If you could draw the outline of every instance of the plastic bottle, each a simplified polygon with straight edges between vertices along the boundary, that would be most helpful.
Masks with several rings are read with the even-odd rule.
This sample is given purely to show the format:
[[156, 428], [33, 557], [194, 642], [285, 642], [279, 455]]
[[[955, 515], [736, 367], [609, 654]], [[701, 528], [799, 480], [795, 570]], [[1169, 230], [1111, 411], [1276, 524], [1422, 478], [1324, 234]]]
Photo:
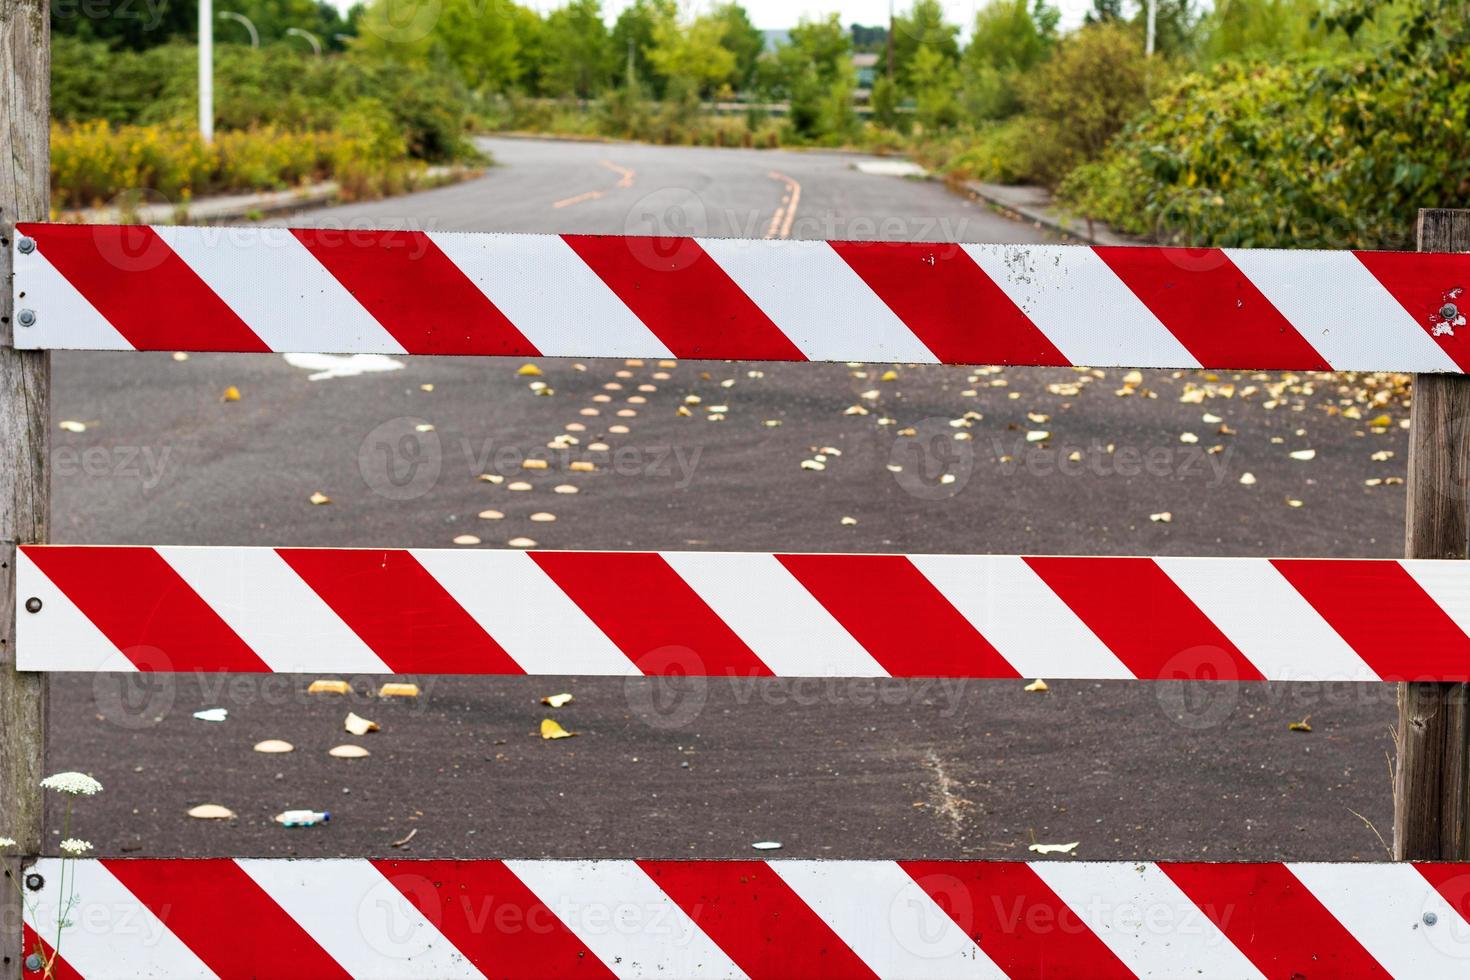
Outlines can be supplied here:
[[330, 813], [326, 811], [298, 810], [289, 810], [279, 814], [275, 817], [276, 821], [286, 827], [301, 827], [312, 826], [330, 821], [331, 817]]

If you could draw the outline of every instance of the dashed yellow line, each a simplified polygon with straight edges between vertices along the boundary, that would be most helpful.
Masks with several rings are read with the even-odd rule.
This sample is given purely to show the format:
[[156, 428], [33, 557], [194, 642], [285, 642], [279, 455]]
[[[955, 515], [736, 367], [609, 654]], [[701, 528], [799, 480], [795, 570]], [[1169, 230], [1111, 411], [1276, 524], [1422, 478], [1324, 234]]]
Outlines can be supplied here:
[[773, 214], [765, 238], [770, 239], [785, 239], [789, 237], [800, 199], [801, 189], [799, 182], [790, 177], [775, 171], [771, 171], [767, 174], [771, 179], [783, 182], [787, 185], [787, 191], [783, 195], [781, 204]]
[[551, 207], [558, 209], [586, 201], [603, 197], [604, 193], [600, 191], [590, 191], [554, 202]]

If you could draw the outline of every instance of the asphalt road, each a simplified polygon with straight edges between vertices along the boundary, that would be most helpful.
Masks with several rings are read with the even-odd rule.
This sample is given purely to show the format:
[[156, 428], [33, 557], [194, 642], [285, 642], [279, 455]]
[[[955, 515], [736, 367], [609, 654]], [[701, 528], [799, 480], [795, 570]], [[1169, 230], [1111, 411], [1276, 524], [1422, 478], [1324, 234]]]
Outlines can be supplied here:
[[[56, 431], [55, 540], [76, 543], [446, 546], [468, 532], [493, 548], [527, 535], [544, 547], [1203, 555], [1395, 555], [1401, 546], [1403, 487], [1365, 482], [1404, 474], [1404, 392], [1383, 379], [1149, 373], [1127, 385], [1124, 372], [939, 367], [539, 361], [554, 395], [538, 398], [510, 364], [487, 359], [405, 358], [396, 370], [324, 379], [275, 355], [59, 354], [55, 357], [55, 419], [85, 422], [86, 432]], [[753, 841], [780, 840], [782, 857], [1026, 857], [1028, 843], [1078, 841], [1077, 858], [1377, 859], [1389, 830], [1392, 688], [1385, 685], [1189, 685], [1053, 681], [1045, 694], [1008, 682], [600, 681], [426, 677], [418, 700], [378, 701], [363, 677], [351, 697], [304, 694], [307, 678], [269, 676], [124, 678], [102, 675], [54, 679], [49, 768], [92, 771], [108, 789], [80, 807], [74, 828], [106, 854], [525, 857], [751, 857]], [[848, 155], [493, 140], [498, 166], [476, 181], [399, 199], [300, 215], [293, 223], [493, 230], [1032, 241], [1040, 235], [926, 182], [858, 173]], [[527, 494], [476, 479], [486, 469], [521, 476], [516, 455], [540, 450], [571, 421], [629, 453], [595, 473], [533, 473]], [[436, 472], [406, 501], [384, 493], [385, 469], [405, 437]], [[331, 809], [330, 826], [286, 831], [269, 819], [283, 808]], [[980, 413], [966, 442], [899, 437], [902, 426], [949, 436], [966, 412]], [[721, 421], [676, 414], [688, 394], [729, 407]], [[340, 727], [349, 708], [380, 723], [383, 731], [353, 740]], [[191, 821], [186, 809], [206, 801], [231, 807], [236, 821]], [[534, 733], [549, 714], [580, 737], [546, 742]], [[373, 752], [361, 761], [331, 759], [326, 749], [356, 740]], [[821, 473], [798, 465], [820, 447], [840, 449]], [[265, 737], [295, 743], [287, 756], [251, 751]], [[538, 699], [565, 689], [576, 702], [552, 713]], [[226, 723], [196, 721], [194, 710], [228, 707]], [[1367, 418], [1390, 414], [1388, 432], [1368, 431]], [[1074, 452], [1084, 464], [1072, 474], [1057, 469]], [[1038, 427], [1053, 433], [1044, 445], [1024, 441]], [[1311, 734], [1287, 730], [1309, 716]]]

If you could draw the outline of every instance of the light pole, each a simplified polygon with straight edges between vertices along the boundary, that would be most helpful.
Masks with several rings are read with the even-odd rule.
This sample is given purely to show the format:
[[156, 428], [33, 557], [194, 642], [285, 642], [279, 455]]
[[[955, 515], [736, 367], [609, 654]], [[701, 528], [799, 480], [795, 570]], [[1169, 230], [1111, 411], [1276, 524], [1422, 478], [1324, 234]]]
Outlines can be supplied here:
[[198, 11], [198, 94], [199, 130], [202, 141], [207, 145], [212, 143], [214, 132], [213, 93], [213, 15], [212, 0], [199, 0]]
[[1156, 33], [1157, 0], [1147, 0], [1146, 56], [1150, 57], [1155, 53]]
[[322, 55], [322, 46], [320, 40], [312, 33], [299, 28], [292, 27], [284, 31], [285, 35], [302, 37], [310, 44], [316, 56]]
[[259, 34], [253, 22], [245, 15], [232, 11], [220, 11], [217, 17], [222, 20], [226, 19], [235, 21], [243, 25], [249, 33], [252, 49], [259, 49]]

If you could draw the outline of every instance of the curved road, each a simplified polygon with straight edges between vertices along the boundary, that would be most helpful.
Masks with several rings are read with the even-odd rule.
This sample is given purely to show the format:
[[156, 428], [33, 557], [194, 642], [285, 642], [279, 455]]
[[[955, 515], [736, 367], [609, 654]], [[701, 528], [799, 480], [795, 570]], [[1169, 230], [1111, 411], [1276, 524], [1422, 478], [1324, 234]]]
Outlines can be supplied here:
[[[56, 433], [56, 540], [88, 543], [444, 546], [468, 532], [495, 548], [526, 535], [549, 547], [1049, 553], [1394, 555], [1402, 535], [1402, 488], [1364, 482], [1403, 474], [1405, 432], [1368, 433], [1342, 406], [1382, 398], [1371, 410], [1404, 419], [1403, 393], [1371, 380], [1153, 373], [1129, 386], [1120, 372], [895, 366], [808, 366], [541, 361], [554, 396], [536, 397], [510, 363], [479, 359], [413, 358], [392, 370], [331, 377], [342, 365], [267, 355], [57, 355], [55, 413], [87, 430]], [[123, 678], [63, 676], [54, 682], [50, 767], [93, 771], [108, 790], [80, 808], [79, 827], [106, 854], [752, 857], [752, 841], [780, 840], [785, 857], [1026, 857], [1028, 843], [1079, 841], [1078, 858], [1381, 858], [1389, 824], [1391, 687], [1052, 682], [1049, 693], [1024, 693], [1021, 683], [715, 682], [668, 688], [647, 681], [423, 678], [424, 696], [402, 703], [304, 694], [306, 677]], [[850, 155], [491, 139], [497, 166], [475, 181], [407, 197], [299, 215], [293, 223], [487, 230], [1033, 241], [1040, 235], [926, 182], [861, 173]], [[505, 449], [509, 467], [575, 422], [632, 453], [630, 465], [591, 474], [546, 474], [525, 494], [475, 479]], [[878, 416], [942, 429], [969, 410], [985, 416], [924, 478]], [[384, 467], [405, 438], [438, 469], [407, 501], [385, 493]], [[382, 724], [361, 762], [328, 758], [348, 707]], [[554, 715], [579, 738], [542, 742], [540, 697], [564, 690], [577, 700]], [[296, 806], [333, 810], [330, 827], [287, 832], [268, 818]], [[687, 393], [730, 408], [720, 423], [675, 414]], [[202, 801], [231, 806], [237, 821], [192, 822], [184, 812]], [[1137, 470], [1113, 464], [1107, 446], [1154, 454], [1161, 465]], [[602, 424], [607, 408], [640, 396], [624, 435]], [[1031, 415], [1047, 415], [1054, 448], [1027, 449]], [[823, 473], [800, 470], [798, 463], [822, 446], [842, 450]], [[1093, 462], [1075, 475], [1059, 475], [1056, 460], [1074, 451]], [[262, 738], [291, 740], [291, 755], [253, 753]], [[882, 412], [847, 414], [873, 388]], [[194, 720], [193, 711], [226, 706], [223, 724]], [[933, 469], [952, 466], [963, 478], [939, 487]], [[1287, 456], [1304, 445], [1317, 450], [1310, 464]], [[1310, 735], [1286, 727], [1310, 716]]]

